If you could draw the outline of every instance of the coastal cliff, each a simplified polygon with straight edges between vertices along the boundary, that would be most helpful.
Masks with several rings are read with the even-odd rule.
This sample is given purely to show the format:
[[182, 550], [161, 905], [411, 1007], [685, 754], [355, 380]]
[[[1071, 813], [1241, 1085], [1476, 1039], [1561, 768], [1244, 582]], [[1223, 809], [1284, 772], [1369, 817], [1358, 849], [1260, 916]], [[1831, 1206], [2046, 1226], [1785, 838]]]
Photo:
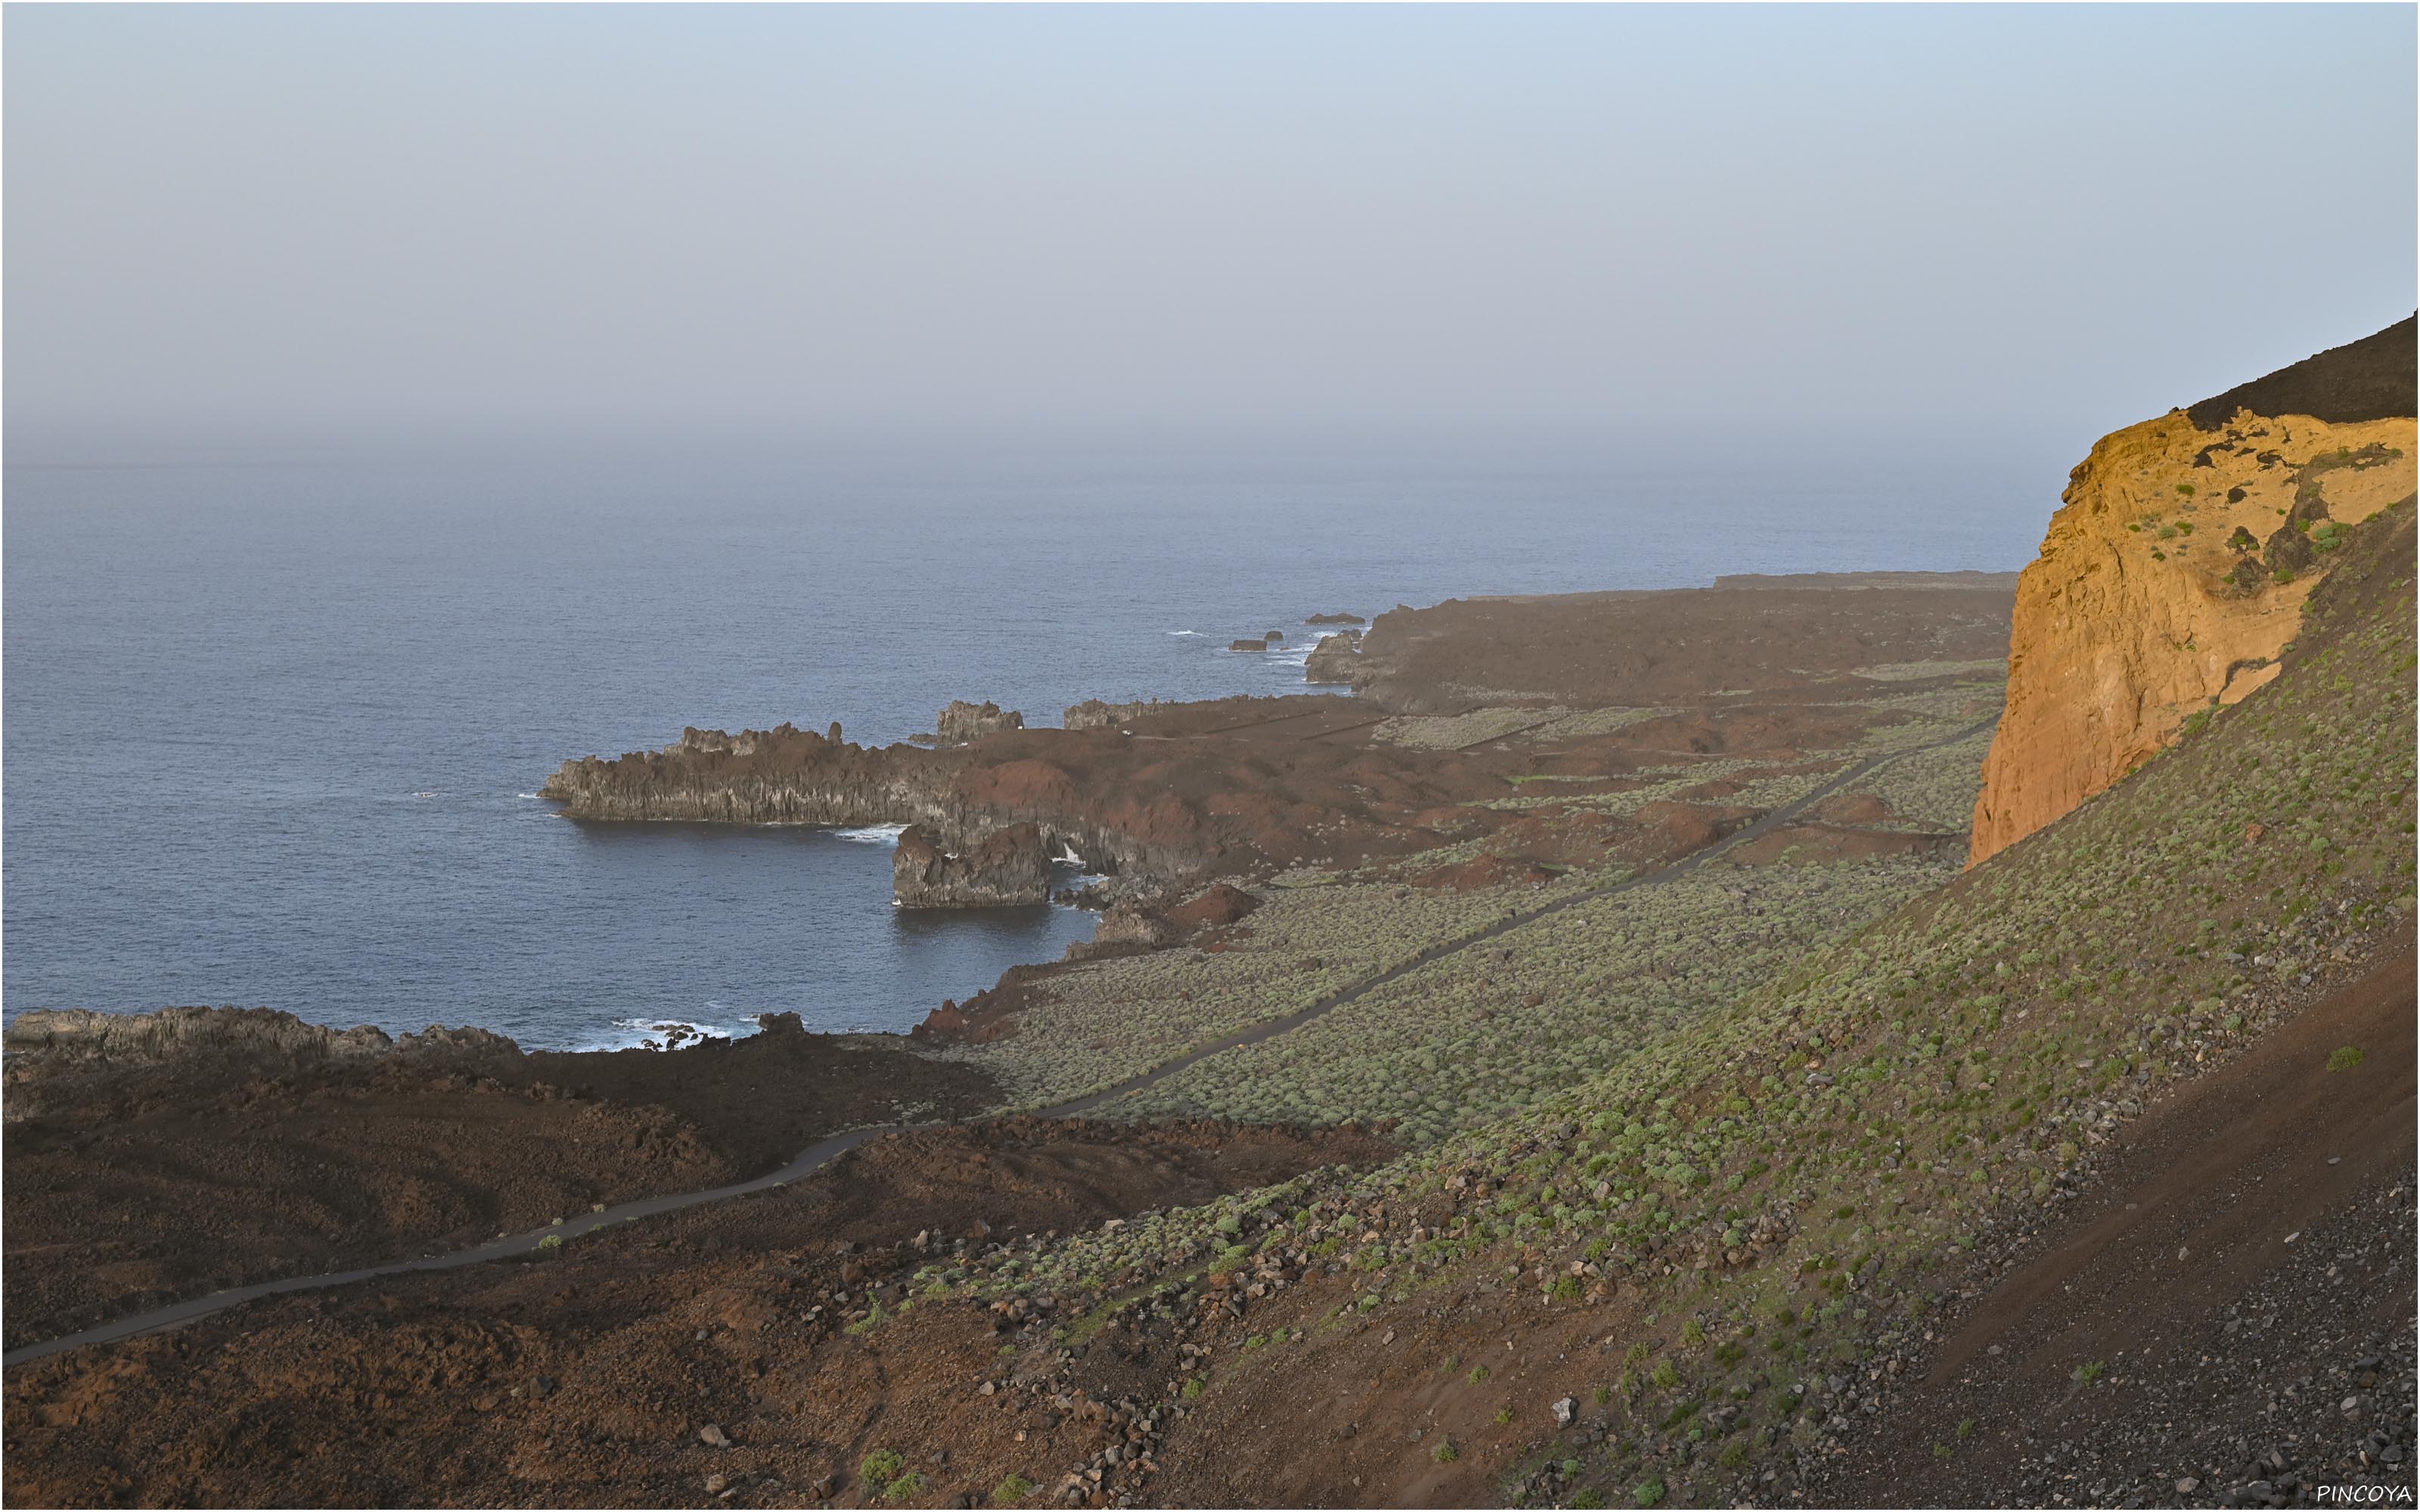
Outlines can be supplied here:
[[963, 854], [947, 854], [921, 827], [911, 826], [901, 834], [894, 854], [894, 899], [901, 906], [915, 908], [1033, 905], [1047, 903], [1050, 878], [1048, 856], [1041, 831], [1032, 823], [1022, 823], [994, 831]]
[[2237, 702], [2278, 675], [2278, 656], [2299, 633], [2305, 601], [2332, 568], [2350, 530], [2414, 491], [2414, 324], [2410, 318], [2363, 341], [2330, 350], [2204, 402], [2104, 436], [2073, 472], [2035, 562], [2021, 574], [2010, 638], [2007, 710], [1987, 760], [1970, 841], [1970, 864], [1982, 861], [2114, 784], [2168, 744], [2198, 711]]
[[1218, 853], [1221, 844], [1188, 800], [1155, 787], [1134, 792], [1078, 779], [1102, 765], [1133, 760], [1115, 729], [1075, 732], [1003, 728], [967, 744], [930, 750], [905, 745], [873, 748], [847, 744], [786, 723], [768, 731], [685, 731], [681, 741], [659, 750], [566, 761], [543, 785], [539, 795], [562, 803], [566, 816], [578, 819], [832, 825], [920, 825], [928, 843], [964, 853], [1011, 825], [1033, 826], [1047, 854], [1096, 870], [1172, 877], [1195, 871]]
[[952, 780], [967, 762], [962, 749], [928, 751], [904, 746], [869, 749], [784, 723], [769, 731], [744, 731], [737, 735], [690, 727], [673, 746], [605, 760], [593, 756], [567, 761], [541, 786], [540, 796], [563, 802], [570, 816], [592, 819], [676, 820], [724, 823], [856, 825], [919, 822], [956, 832], [949, 797]]

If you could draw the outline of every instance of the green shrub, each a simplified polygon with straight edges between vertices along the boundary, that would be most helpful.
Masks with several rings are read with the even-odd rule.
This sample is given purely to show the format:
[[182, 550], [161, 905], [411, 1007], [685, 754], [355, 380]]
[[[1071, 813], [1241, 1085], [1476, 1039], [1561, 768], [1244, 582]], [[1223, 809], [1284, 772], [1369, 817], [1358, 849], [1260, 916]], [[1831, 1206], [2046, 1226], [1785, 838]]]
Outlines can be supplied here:
[[1665, 1498], [1665, 1486], [1659, 1481], [1648, 1481], [1635, 1488], [1633, 1497], [1635, 1504], [1642, 1508], [1657, 1506]]
[[994, 1503], [1004, 1505], [1019, 1502], [1031, 1494], [1034, 1488], [1034, 1483], [1019, 1475], [1012, 1473], [1001, 1480], [993, 1489], [990, 1497]]
[[1435, 1460], [1439, 1463], [1450, 1463], [1459, 1459], [1459, 1452], [1450, 1440], [1439, 1443], [1433, 1453]]
[[2332, 1053], [2325, 1068], [2330, 1072], [2350, 1071], [2358, 1068], [2366, 1058], [2366, 1054], [2362, 1049], [2352, 1046], [2343, 1046]]
[[886, 1449], [877, 1449], [867, 1454], [861, 1459], [858, 1470], [861, 1480], [868, 1484], [886, 1485], [905, 1469], [905, 1455], [897, 1451]]

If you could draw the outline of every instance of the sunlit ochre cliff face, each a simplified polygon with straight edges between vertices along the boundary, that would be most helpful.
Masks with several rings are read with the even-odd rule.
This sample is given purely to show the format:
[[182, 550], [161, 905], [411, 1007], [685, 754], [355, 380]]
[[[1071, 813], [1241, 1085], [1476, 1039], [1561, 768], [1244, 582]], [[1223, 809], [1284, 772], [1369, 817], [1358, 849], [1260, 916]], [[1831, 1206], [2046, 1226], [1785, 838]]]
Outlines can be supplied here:
[[[1973, 829], [1971, 859], [1978, 863], [2118, 781], [2170, 742], [2199, 710], [2236, 702], [2277, 675], [2277, 656], [2296, 637], [2310, 591], [2331, 569], [2344, 532], [2414, 491], [2415, 424], [2410, 413], [2412, 325], [2408, 322], [2362, 343], [2319, 356], [2238, 392], [2257, 398], [2263, 390], [2340, 416], [2335, 423], [2295, 410], [2268, 416], [2237, 404], [2221, 418], [2198, 405], [2105, 436], [2072, 475], [2037, 559], [2022, 575], [2014, 616], [2007, 713], [1988, 759]], [[2348, 396], [2347, 367], [2399, 364], [2402, 415], [2361, 417], [2381, 405], [2372, 384]]]

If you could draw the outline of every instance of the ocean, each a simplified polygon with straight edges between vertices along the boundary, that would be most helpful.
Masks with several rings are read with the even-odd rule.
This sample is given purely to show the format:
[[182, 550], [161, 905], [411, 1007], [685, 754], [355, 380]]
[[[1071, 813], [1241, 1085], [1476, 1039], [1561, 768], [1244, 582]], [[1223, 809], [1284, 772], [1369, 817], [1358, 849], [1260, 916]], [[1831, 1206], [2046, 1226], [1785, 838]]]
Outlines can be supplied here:
[[[890, 906], [888, 832], [572, 824], [532, 795], [563, 759], [668, 744], [687, 726], [843, 725], [849, 739], [884, 743], [927, 729], [949, 699], [996, 700], [1043, 725], [1084, 697], [1187, 699], [1299, 691], [1310, 614], [1488, 594], [1692, 586], [1729, 571], [2013, 568], [2029, 559], [2060, 474], [2055, 468], [1854, 464], [1403, 459], [1386, 456], [628, 449], [275, 454], [7, 467], [0, 634], [0, 1007], [138, 1011], [180, 1003], [268, 1006], [336, 1026], [479, 1025], [549, 1049], [637, 1045], [671, 1023], [744, 1034], [754, 1013], [794, 1010], [814, 1029], [896, 1029], [1090, 933], [1092, 917], [1064, 906], [932, 915]], [[1228, 641], [1277, 628], [1289, 641], [1275, 655], [1233, 654]]]

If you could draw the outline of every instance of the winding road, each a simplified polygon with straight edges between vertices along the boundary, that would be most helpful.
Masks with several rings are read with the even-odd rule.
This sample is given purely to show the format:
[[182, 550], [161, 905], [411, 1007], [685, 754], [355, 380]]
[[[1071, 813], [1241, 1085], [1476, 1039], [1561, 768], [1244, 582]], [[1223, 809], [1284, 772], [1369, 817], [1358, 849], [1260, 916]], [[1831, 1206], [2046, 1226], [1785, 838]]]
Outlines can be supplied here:
[[[934, 1124], [864, 1126], [818, 1140], [788, 1164], [750, 1180], [717, 1187], [639, 1199], [562, 1220], [547, 1228], [502, 1237], [465, 1249], [352, 1270], [280, 1279], [213, 1292], [7, 1351], [0, 1364], [10, 1366], [85, 1345], [108, 1342], [175, 1327], [253, 1300], [418, 1272], [442, 1271], [535, 1253], [549, 1240], [567, 1241], [612, 1225], [776, 1188], [804, 1178], [852, 1149], [882, 1135]], [[1963, 741], [1994, 726], [1996, 715], [1931, 743], [1865, 758], [1792, 803], [1770, 811], [1721, 841], [1664, 867], [1512, 912], [1481, 930], [1439, 943], [1289, 1015], [1271, 1019], [1197, 1047], [1146, 1072], [1092, 1093], [1032, 1112], [1040, 1118], [1076, 1117], [1094, 1113], [1210, 1057], [1281, 1036], [1427, 965], [1559, 912], [1601, 898], [1681, 879], [1739, 846], [1796, 820], [1810, 808], [1892, 762]]]

